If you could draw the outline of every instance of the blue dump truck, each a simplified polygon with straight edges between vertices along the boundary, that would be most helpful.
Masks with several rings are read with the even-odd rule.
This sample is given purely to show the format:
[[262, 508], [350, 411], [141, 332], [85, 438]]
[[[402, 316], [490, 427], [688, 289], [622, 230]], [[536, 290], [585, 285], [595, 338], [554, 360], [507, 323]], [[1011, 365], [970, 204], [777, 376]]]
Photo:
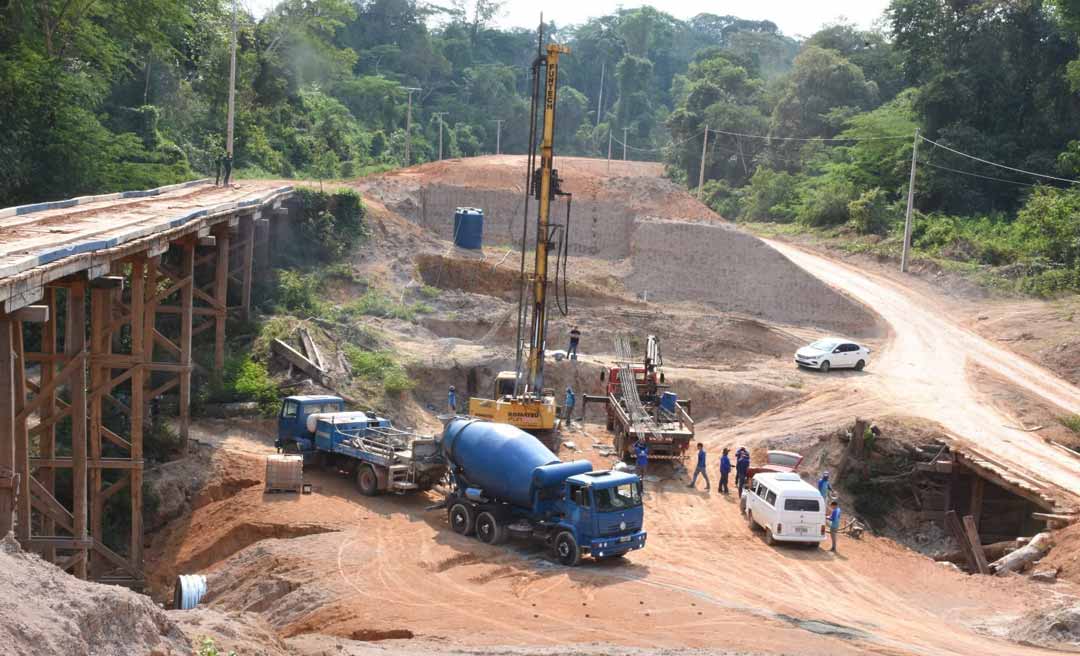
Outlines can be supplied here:
[[641, 481], [636, 475], [618, 471], [594, 471], [589, 461], [562, 462], [535, 437], [511, 425], [468, 418], [454, 418], [447, 423], [441, 445], [450, 472], [451, 488], [445, 503], [451, 529], [462, 535], [474, 534], [485, 543], [498, 544], [510, 537], [527, 537], [543, 541], [562, 565], [573, 566], [586, 554], [598, 559], [621, 557], [629, 551], [645, 547]]
[[286, 452], [303, 454], [305, 463], [314, 461], [326, 468], [353, 476], [361, 493], [371, 497], [385, 490], [400, 493], [412, 490], [428, 490], [445, 476], [447, 468], [434, 436], [425, 436], [394, 428], [390, 421], [373, 413], [345, 411], [345, 402], [339, 397], [324, 395], [289, 396], [283, 400], [278, 419], [278, 446]]

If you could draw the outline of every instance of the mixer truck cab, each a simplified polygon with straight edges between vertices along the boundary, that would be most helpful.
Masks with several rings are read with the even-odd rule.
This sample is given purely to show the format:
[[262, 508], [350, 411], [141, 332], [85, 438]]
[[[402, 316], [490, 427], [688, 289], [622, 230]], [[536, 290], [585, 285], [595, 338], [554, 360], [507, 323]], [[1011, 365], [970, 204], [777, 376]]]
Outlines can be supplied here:
[[445, 503], [450, 529], [462, 535], [473, 535], [487, 544], [498, 544], [510, 537], [528, 538], [545, 542], [559, 562], [568, 566], [576, 565], [584, 555], [599, 559], [618, 557], [645, 546], [647, 534], [643, 529], [642, 483], [636, 475], [617, 471], [593, 471], [591, 463], [585, 460], [562, 462], [534, 436], [510, 425], [475, 419], [457, 418], [447, 424], [440, 447], [450, 470], [451, 488]]

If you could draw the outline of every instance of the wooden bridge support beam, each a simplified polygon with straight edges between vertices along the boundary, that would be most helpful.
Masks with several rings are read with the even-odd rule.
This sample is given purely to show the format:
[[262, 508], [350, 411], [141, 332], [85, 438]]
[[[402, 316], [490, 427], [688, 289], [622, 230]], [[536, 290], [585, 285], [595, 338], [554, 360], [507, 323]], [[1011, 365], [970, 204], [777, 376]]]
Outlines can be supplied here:
[[255, 234], [255, 223], [256, 219], [254, 215], [241, 216], [240, 222], [241, 258], [240, 266], [241, 278], [241, 304], [240, 311], [243, 321], [249, 321], [251, 317], [252, 285], [254, 274]]
[[213, 296], [216, 312], [215, 316], [214, 365], [213, 370], [216, 377], [224, 374], [226, 326], [228, 302], [228, 291], [230, 243], [230, 234], [227, 224], [219, 224], [214, 233], [216, 244], [216, 252], [213, 288]]
[[6, 315], [0, 315], [0, 537], [6, 536], [14, 527], [15, 496], [19, 485], [15, 448], [15, 369], [17, 365], [15, 354], [15, 333], [19, 328], [16, 322]]

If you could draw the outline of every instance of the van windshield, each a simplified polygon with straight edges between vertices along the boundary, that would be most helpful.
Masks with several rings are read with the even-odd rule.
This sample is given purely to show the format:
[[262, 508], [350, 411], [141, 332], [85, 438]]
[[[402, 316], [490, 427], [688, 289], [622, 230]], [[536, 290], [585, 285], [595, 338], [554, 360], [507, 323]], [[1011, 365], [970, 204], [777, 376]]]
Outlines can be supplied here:
[[792, 499], [790, 498], [785, 500], [784, 509], [785, 511], [808, 512], [818, 512], [820, 509], [819, 501], [815, 499]]
[[602, 512], [623, 510], [641, 505], [641, 493], [639, 484], [627, 484], [604, 489], [594, 489], [597, 510]]

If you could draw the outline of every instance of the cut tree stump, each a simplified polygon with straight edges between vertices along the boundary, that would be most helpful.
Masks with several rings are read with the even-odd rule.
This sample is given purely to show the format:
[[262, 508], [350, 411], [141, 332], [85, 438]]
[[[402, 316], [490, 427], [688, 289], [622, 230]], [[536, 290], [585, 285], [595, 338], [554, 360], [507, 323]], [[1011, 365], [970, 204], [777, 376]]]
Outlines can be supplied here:
[[1050, 533], [1043, 532], [1038, 534], [1026, 545], [1001, 558], [990, 565], [996, 575], [1001, 576], [1011, 572], [1017, 572], [1021, 571], [1031, 564], [1043, 558], [1053, 545], [1053, 539]]

